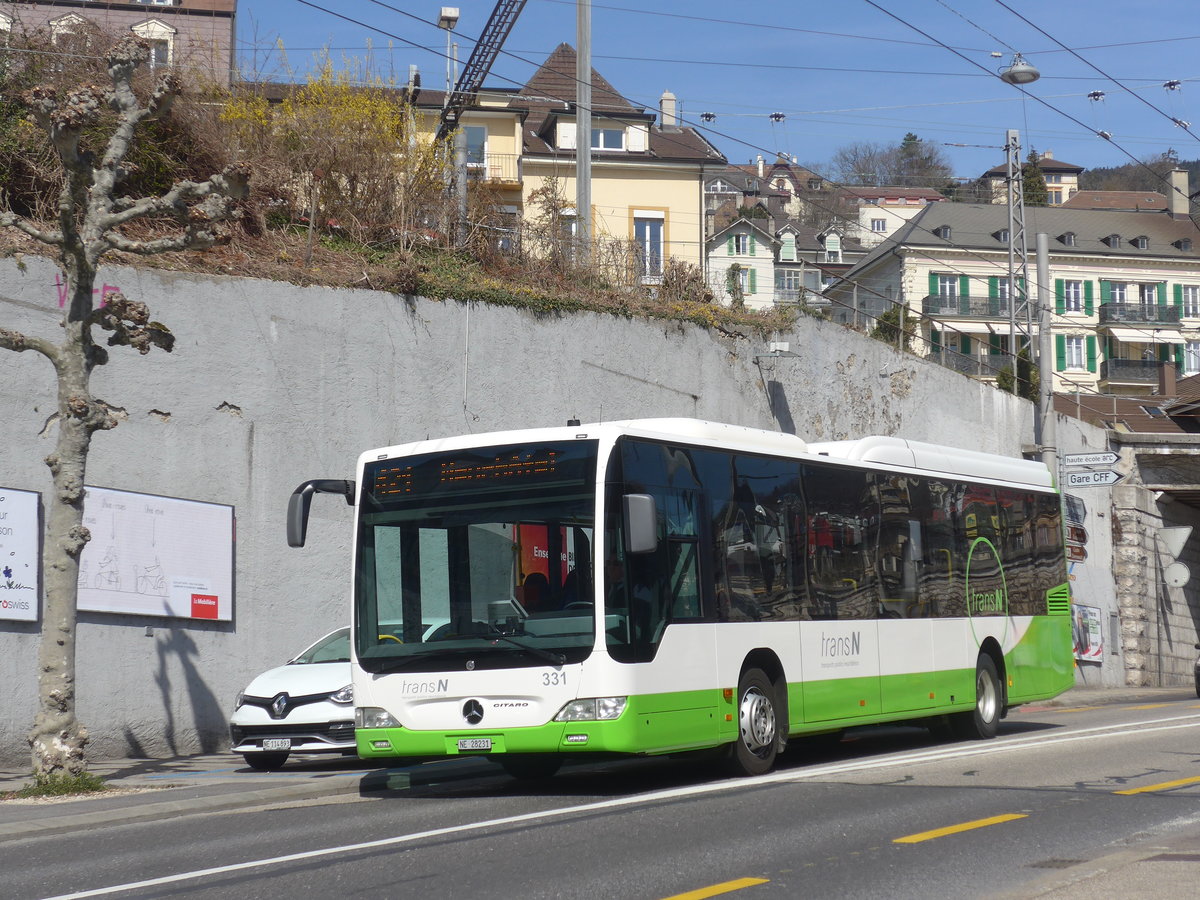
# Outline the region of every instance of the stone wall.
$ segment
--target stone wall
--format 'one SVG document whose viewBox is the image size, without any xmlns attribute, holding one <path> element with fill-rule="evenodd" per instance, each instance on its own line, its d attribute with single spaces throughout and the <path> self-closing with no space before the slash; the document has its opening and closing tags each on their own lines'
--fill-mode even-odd
<svg viewBox="0 0 1200 900">
<path fill-rule="evenodd" d="M 234 695 L 260 670 L 281 663 L 316 637 L 348 620 L 350 508 L 328 496 L 316 499 L 306 548 L 290 550 L 283 539 L 287 496 L 303 479 L 352 477 L 356 455 L 369 448 L 440 435 L 649 416 L 688 416 L 794 432 L 814 441 L 881 433 L 1016 456 L 1032 438 L 1032 405 L 831 323 L 802 318 L 790 333 L 765 338 L 599 314 L 543 314 L 478 304 L 408 299 L 378 292 L 296 287 L 280 283 L 115 267 L 103 270 L 100 282 L 144 302 L 177 336 L 176 350 L 142 356 L 120 347 L 94 377 L 94 393 L 120 411 L 121 426 L 95 436 L 87 477 L 89 485 L 233 505 L 236 518 L 234 619 L 228 623 L 81 612 L 78 639 L 79 714 L 94 736 L 93 756 L 168 755 L 223 748 Z M 0 444 L 0 486 L 45 492 L 50 482 L 43 463 L 54 437 L 54 379 L 48 361 L 33 353 L 0 352 L 0 401 L 7 440 Z M 0 327 L 57 338 L 64 289 L 57 268 L 44 259 L 0 260 Z M 0 674 L 7 696 L 0 708 L 0 756 L 26 759 L 24 735 L 33 719 L 38 624 L 0 621 Z M 1103 433 L 1080 425 L 1087 447 L 1103 444 Z M 788 353 L 770 353 L 769 340 L 788 342 Z"/>
</svg>

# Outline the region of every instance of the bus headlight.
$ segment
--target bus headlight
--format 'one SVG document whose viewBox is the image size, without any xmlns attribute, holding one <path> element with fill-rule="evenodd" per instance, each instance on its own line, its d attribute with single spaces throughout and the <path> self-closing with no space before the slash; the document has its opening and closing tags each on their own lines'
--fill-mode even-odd
<svg viewBox="0 0 1200 900">
<path fill-rule="evenodd" d="M 402 726 L 396 721 L 392 715 L 382 708 L 372 707 L 356 707 L 355 712 L 355 727 L 361 729 L 386 728 L 397 728 Z"/>
<path fill-rule="evenodd" d="M 617 719 L 622 714 L 627 702 L 627 697 L 604 697 L 579 699 L 568 702 L 555 716 L 555 721 L 567 722 L 605 720 Z"/>
</svg>

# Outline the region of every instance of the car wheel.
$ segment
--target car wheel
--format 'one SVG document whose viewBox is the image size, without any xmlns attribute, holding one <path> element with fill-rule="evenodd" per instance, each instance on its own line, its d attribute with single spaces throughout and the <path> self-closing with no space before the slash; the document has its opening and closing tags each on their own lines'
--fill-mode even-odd
<svg viewBox="0 0 1200 900">
<path fill-rule="evenodd" d="M 738 737 L 729 751 L 728 768 L 735 775 L 757 776 L 770 771 L 774 764 L 779 747 L 779 717 L 777 713 L 775 686 L 761 669 L 749 669 L 742 675 L 738 690 Z"/>
<path fill-rule="evenodd" d="M 981 653 L 977 662 L 975 685 L 976 700 L 974 710 L 953 714 L 952 719 L 955 732 L 960 737 L 966 739 L 990 739 L 996 735 L 1001 711 L 1002 697 L 1000 682 L 994 661 L 987 653 Z"/>
<path fill-rule="evenodd" d="M 253 753 L 242 753 L 246 762 L 252 769 L 262 771 L 277 770 L 284 765 L 289 756 L 288 752 L 255 752 Z"/>
</svg>

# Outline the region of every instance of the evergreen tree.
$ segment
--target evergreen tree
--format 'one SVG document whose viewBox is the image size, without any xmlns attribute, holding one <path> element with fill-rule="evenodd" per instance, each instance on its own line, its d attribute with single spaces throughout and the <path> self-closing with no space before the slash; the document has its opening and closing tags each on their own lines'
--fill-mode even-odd
<svg viewBox="0 0 1200 900">
<path fill-rule="evenodd" d="M 1032 147 L 1022 168 L 1024 202 L 1026 206 L 1047 206 L 1049 201 L 1049 194 L 1045 178 L 1040 168 L 1038 155 Z"/>
</svg>

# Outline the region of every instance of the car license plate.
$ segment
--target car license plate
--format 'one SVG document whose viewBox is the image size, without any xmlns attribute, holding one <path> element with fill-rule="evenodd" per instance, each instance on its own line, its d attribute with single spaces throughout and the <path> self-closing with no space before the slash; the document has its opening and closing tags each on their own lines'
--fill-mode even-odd
<svg viewBox="0 0 1200 900">
<path fill-rule="evenodd" d="M 292 745 L 291 739 L 264 739 L 262 743 L 262 747 L 264 751 L 279 751 L 290 750 Z"/>
<path fill-rule="evenodd" d="M 490 751 L 492 748 L 492 740 L 489 738 L 476 738 L 472 739 L 458 739 L 457 746 L 460 751 L 475 751 L 486 750 Z"/>
</svg>

